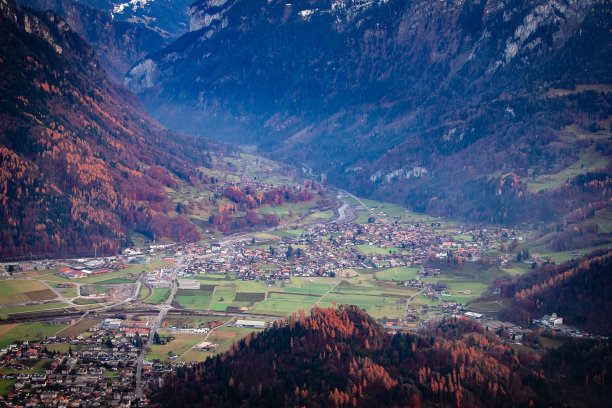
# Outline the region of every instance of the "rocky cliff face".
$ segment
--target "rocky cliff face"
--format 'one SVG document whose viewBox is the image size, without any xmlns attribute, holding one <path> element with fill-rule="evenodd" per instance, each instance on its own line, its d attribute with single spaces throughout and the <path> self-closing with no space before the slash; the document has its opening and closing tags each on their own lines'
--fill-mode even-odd
<svg viewBox="0 0 612 408">
<path fill-rule="evenodd" d="M 127 71 L 137 62 L 147 55 L 158 51 L 175 38 L 187 31 L 189 1 L 137 1 L 127 2 L 96 0 L 19 0 L 21 4 L 40 10 L 51 10 L 64 18 L 70 26 L 82 36 L 96 49 L 100 62 L 115 81 L 120 82 Z"/>
<path fill-rule="evenodd" d="M 336 183 L 356 187 L 365 194 L 400 194 L 396 199 L 406 201 L 416 180 L 428 179 L 430 183 L 438 183 L 437 176 L 460 163 L 474 168 L 473 175 L 520 171 L 523 152 L 510 146 L 531 144 L 529 161 L 537 162 L 560 132 L 559 112 L 570 122 L 584 112 L 584 101 L 560 98 L 553 101 L 544 97 L 551 88 L 573 88 L 575 83 L 594 84 L 611 82 L 610 58 L 609 5 L 591 0 L 561 0 L 557 1 L 477 0 L 431 2 L 423 0 L 333 1 L 301 0 L 290 3 L 273 0 L 201 0 L 191 6 L 190 32 L 160 52 L 141 61 L 127 74 L 124 83 L 139 94 L 154 116 L 169 126 L 186 131 L 258 145 L 280 158 L 304 161 L 324 172 Z M 609 98 L 605 95 L 592 114 L 603 120 L 607 117 Z M 550 171 L 553 159 L 545 159 L 541 171 Z M 398 193 L 397 182 L 409 181 L 403 193 Z M 573 158 L 563 152 L 561 161 Z"/>
</svg>

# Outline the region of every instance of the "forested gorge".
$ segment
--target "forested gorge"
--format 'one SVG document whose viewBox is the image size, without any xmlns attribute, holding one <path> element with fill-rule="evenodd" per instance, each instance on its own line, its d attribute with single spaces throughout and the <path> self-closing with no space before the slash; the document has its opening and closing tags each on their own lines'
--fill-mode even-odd
<svg viewBox="0 0 612 408">
<path fill-rule="evenodd" d="M 199 231 L 192 223 L 181 217 L 171 219 L 167 214 L 172 209 L 163 187 L 183 183 L 196 184 L 209 182 L 196 168 L 209 165 L 210 156 L 205 153 L 213 149 L 221 155 L 227 150 L 221 145 L 170 133 L 144 115 L 137 101 L 124 89 L 111 83 L 97 62 L 94 51 L 59 18 L 50 13 L 36 12 L 3 0 L 0 4 L 0 170 L 0 223 L 1 257 L 19 257 L 34 254 L 72 254 L 113 253 L 128 242 L 128 231 L 140 231 L 154 238 L 169 237 L 177 241 L 199 239 Z"/>
<path fill-rule="evenodd" d="M 557 353 L 540 355 L 525 351 L 519 352 L 502 342 L 494 333 L 488 332 L 478 323 L 465 318 L 453 318 L 433 323 L 417 334 L 388 334 L 361 309 L 342 305 L 339 310 L 314 308 L 307 318 L 303 312 L 261 333 L 254 333 L 234 345 L 229 351 L 190 368 L 181 368 L 164 379 L 164 387 L 155 390 L 152 401 L 157 406 L 196 406 L 200 407 L 247 406 L 254 407 L 285 406 L 336 407 L 401 406 L 411 407 L 430 406 L 479 407 L 500 406 L 553 406 L 581 401 L 582 395 L 588 393 L 589 406 L 604 406 L 610 387 L 606 382 L 610 351 L 609 343 L 586 342 L 579 345 L 571 344 Z M 567 379 L 582 378 L 579 384 L 568 383 Z M 576 355 L 583 352 L 584 359 L 577 362 Z"/>
</svg>

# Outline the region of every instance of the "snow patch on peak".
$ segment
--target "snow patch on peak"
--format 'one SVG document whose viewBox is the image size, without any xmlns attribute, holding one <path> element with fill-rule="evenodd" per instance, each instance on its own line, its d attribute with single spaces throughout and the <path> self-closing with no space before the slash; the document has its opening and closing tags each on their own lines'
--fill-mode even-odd
<svg viewBox="0 0 612 408">
<path fill-rule="evenodd" d="M 304 10 L 303 10 L 298 13 L 301 17 L 305 19 L 314 14 L 316 10 L 308 9 Z"/>
<path fill-rule="evenodd" d="M 148 3 L 155 0 L 131 0 L 128 2 L 115 5 L 111 14 L 114 18 L 115 14 L 121 14 L 127 7 L 132 6 L 132 11 L 136 11 L 138 8 L 142 8 Z"/>
</svg>

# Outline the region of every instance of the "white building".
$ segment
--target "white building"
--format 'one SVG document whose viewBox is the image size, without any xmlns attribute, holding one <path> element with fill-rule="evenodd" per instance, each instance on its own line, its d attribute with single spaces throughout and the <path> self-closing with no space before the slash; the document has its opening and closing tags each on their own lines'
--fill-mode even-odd
<svg viewBox="0 0 612 408">
<path fill-rule="evenodd" d="M 237 320 L 235 325 L 238 327 L 245 327 L 252 328 L 263 329 L 267 326 L 265 321 L 261 321 L 241 320 Z"/>
</svg>

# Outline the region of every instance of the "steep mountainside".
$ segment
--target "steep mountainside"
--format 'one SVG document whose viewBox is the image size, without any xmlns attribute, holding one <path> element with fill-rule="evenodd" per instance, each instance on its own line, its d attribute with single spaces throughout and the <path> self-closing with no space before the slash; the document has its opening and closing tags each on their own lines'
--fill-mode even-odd
<svg viewBox="0 0 612 408">
<path fill-rule="evenodd" d="M 165 378 L 164 385 L 152 398 L 153 406 L 212 407 L 262 407 L 297 406 L 320 407 L 429 407 L 606 406 L 611 385 L 606 384 L 606 369 L 612 358 L 610 343 L 587 342 L 563 346 L 560 351 L 541 357 L 525 351 L 518 352 L 502 342 L 495 334 L 486 331 L 479 323 L 463 318 L 454 318 L 432 324 L 417 334 L 388 334 L 363 311 L 353 307 L 342 307 L 338 310 L 314 308 L 311 317 L 302 316 L 296 321 L 295 316 L 288 322 L 235 343 L 230 351 L 187 369 L 179 368 L 175 374 Z M 602 381 L 584 381 L 597 375 Z"/>
<path fill-rule="evenodd" d="M 169 132 L 143 114 L 136 99 L 127 90 L 111 83 L 95 58 L 94 50 L 67 26 L 65 21 L 50 12 L 38 12 L 18 6 L 10 0 L 0 0 L 0 203 L 0 257 L 16 257 L 34 254 L 48 255 L 93 253 L 113 253 L 128 241 L 130 231 L 137 230 L 158 237 L 169 236 L 177 240 L 193 240 L 200 237 L 197 228 L 181 217 L 171 218 L 167 215 L 170 205 L 163 188 L 180 183 L 198 183 L 201 178 L 197 168 L 206 164 L 210 157 L 206 152 L 212 149 L 222 152 L 222 147 Z"/>
<path fill-rule="evenodd" d="M 564 318 L 565 323 L 585 330 L 591 333 L 606 335 L 612 334 L 612 323 L 609 317 L 612 312 L 612 251 L 602 250 L 591 254 L 583 259 L 568 261 L 560 265 L 546 265 L 515 279 L 498 283 L 501 295 L 509 301 L 504 303 L 510 305 L 500 312 L 501 319 L 513 321 L 523 325 L 529 324 L 530 319 L 537 319 L 546 314 L 557 313 Z"/>
<path fill-rule="evenodd" d="M 151 53 L 158 51 L 171 40 L 186 31 L 186 27 L 182 26 L 179 22 L 168 27 L 161 27 L 157 25 L 158 19 L 152 16 L 133 16 L 137 12 L 131 8 L 123 8 L 119 14 L 126 18 L 120 18 L 112 13 L 114 5 L 110 2 L 104 2 L 73 0 L 19 0 L 19 3 L 41 10 L 51 10 L 65 19 L 69 26 L 89 42 L 95 49 L 100 61 L 112 79 L 120 82 L 124 75 L 135 63 Z M 156 10 L 158 14 L 164 19 L 175 15 L 177 20 L 187 20 L 187 5 L 182 12 L 164 10 Z M 170 3 L 178 5 L 180 1 Z"/>
<path fill-rule="evenodd" d="M 433 2 L 422 0 L 298 0 L 290 4 L 279 0 L 199 0 L 191 8 L 191 32 L 139 63 L 127 75 L 123 83 L 139 94 L 152 115 L 172 128 L 258 145 L 261 149 L 286 160 L 305 162 L 336 184 L 349 187 L 355 192 L 403 202 L 416 209 L 488 221 L 510 223 L 537 218 L 555 217 L 572 209 L 558 189 L 576 173 L 567 169 L 583 160 L 582 171 L 599 170 L 606 166 L 612 101 L 611 3 L 592 0 L 524 1 L 512 0 L 477 0 Z M 551 184 L 540 178 L 547 175 L 555 179 Z"/>
</svg>

